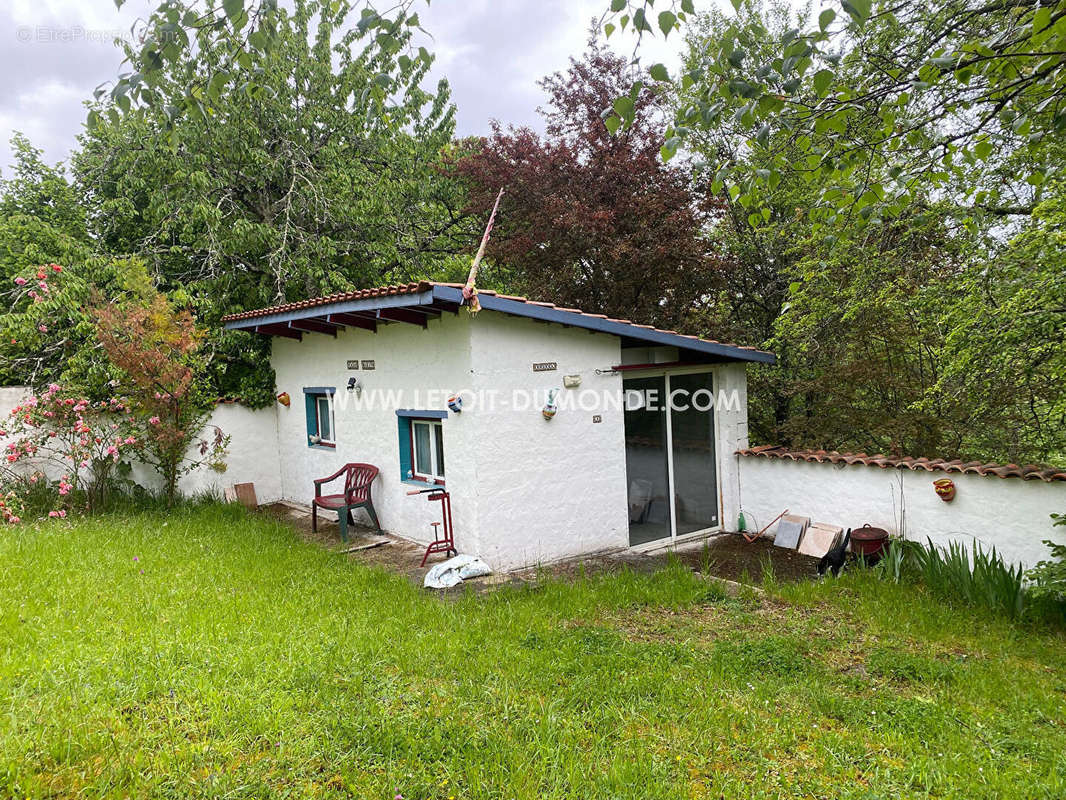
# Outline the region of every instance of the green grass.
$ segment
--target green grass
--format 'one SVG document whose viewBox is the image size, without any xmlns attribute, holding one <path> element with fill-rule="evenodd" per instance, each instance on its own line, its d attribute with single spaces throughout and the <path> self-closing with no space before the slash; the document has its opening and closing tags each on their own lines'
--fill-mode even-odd
<svg viewBox="0 0 1066 800">
<path fill-rule="evenodd" d="M 857 574 L 836 581 L 775 587 L 774 598 L 732 598 L 676 565 L 651 577 L 623 573 L 448 599 L 424 593 L 397 576 L 366 568 L 309 544 L 281 525 L 224 506 L 5 530 L 0 537 L 0 797 L 296 797 L 423 798 L 688 798 L 834 797 L 1060 798 L 1066 796 L 1066 638 L 944 605 L 919 590 Z"/>
</svg>

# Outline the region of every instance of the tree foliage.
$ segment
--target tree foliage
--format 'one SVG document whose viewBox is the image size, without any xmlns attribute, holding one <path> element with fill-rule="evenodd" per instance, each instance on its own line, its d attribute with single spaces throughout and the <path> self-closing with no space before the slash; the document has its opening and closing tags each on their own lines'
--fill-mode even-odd
<svg viewBox="0 0 1066 800">
<path fill-rule="evenodd" d="M 725 127 L 750 140 L 749 148 L 765 150 L 771 164 L 760 172 L 725 157 L 714 164 L 716 183 L 730 188 L 744 205 L 758 211 L 765 191 L 785 172 L 796 172 L 817 188 L 817 206 L 810 211 L 817 224 L 830 226 L 853 217 L 875 223 L 927 202 L 932 193 L 949 196 L 964 215 L 1029 213 L 1049 172 L 1058 169 L 1048 158 L 1048 148 L 1066 129 L 1066 6 L 1065 2 L 954 0 L 945 3 L 840 1 L 813 15 L 804 13 L 765 50 L 766 32 L 753 29 L 758 6 L 745 0 L 734 0 L 738 20 L 718 27 L 698 58 L 673 77 L 660 64 L 650 68 L 648 79 L 686 91 L 688 101 L 679 106 L 667 133 L 666 156 L 673 154 L 695 131 Z M 642 36 L 656 33 L 648 20 L 651 3 L 613 0 L 608 33 L 618 25 Z M 658 27 L 665 36 L 692 19 L 692 0 L 683 0 L 658 14 Z M 617 109 L 621 122 L 629 117 Z"/>
<path fill-rule="evenodd" d="M 60 383 L 72 390 L 84 391 L 96 399 L 110 397 L 111 371 L 99 352 L 96 339 L 96 323 L 89 311 L 91 295 L 97 291 L 115 299 L 138 297 L 151 290 L 151 282 L 143 263 L 136 259 L 118 259 L 88 255 L 82 262 L 66 267 L 56 263 L 25 267 L 0 288 L 0 300 L 5 311 L 0 317 L 0 382 L 29 385 L 42 392 L 49 383 Z"/>
<path fill-rule="evenodd" d="M 827 237 L 808 211 L 819 202 L 821 188 L 796 169 L 777 170 L 778 153 L 791 163 L 804 160 L 788 131 L 773 129 L 764 147 L 750 147 L 743 131 L 724 124 L 694 131 L 687 144 L 697 164 L 696 179 L 714 182 L 713 164 L 727 159 L 742 171 L 769 176 L 756 212 L 736 191 L 721 187 L 726 213 L 714 221 L 710 235 L 728 265 L 716 314 L 731 339 L 772 349 L 780 359 L 774 368 L 750 370 L 750 429 L 753 440 L 816 447 L 1014 461 L 1059 460 L 1066 456 L 1066 428 L 1063 424 L 1062 301 L 1063 241 L 1058 234 L 1057 184 L 1048 185 L 1038 212 L 1013 236 L 985 214 L 962 226 L 951 197 L 915 204 L 874 226 L 843 214 Z M 791 27 L 793 11 L 784 4 L 760 10 L 749 9 L 733 21 L 716 14 L 688 19 L 687 63 L 698 63 L 726 26 L 738 30 L 754 60 L 766 57 Z M 684 90 L 673 97 L 678 109 L 692 101 Z M 815 76 L 807 72 L 802 81 L 812 85 Z"/>
<path fill-rule="evenodd" d="M 77 188 L 69 181 L 63 168 L 45 163 L 40 150 L 33 147 L 25 136 L 15 133 L 11 140 L 13 162 L 12 175 L 7 178 L 0 178 L 0 287 L 28 269 L 51 263 L 75 263 L 86 257 L 91 251 L 85 209 L 78 196 Z"/>
<path fill-rule="evenodd" d="M 134 109 L 154 107 L 162 112 L 168 140 L 174 147 L 181 141 L 182 129 L 173 123 L 193 117 L 210 122 L 214 107 L 233 89 L 259 97 L 276 91 L 276 85 L 255 69 L 257 62 L 269 60 L 278 43 L 279 6 L 276 0 L 165 0 L 136 25 L 137 42 L 121 42 L 130 70 L 122 72 L 110 86 L 101 86 L 96 93 L 97 100 L 105 97 L 111 102 L 90 111 L 88 122 L 91 128 L 105 118 L 116 125 L 121 115 Z M 400 0 L 384 8 L 368 0 L 353 3 L 348 0 L 329 0 L 327 6 L 331 14 L 344 18 L 359 10 L 359 20 L 344 41 L 350 52 L 358 52 L 368 60 L 398 58 L 406 65 L 420 64 L 428 68 L 433 57 L 425 47 L 411 48 L 409 35 L 412 30 L 421 30 L 414 0 Z M 169 74 L 194 60 L 197 51 L 216 51 L 220 56 L 210 71 L 197 73 L 178 91 L 165 86 Z M 362 102 L 371 99 L 380 109 L 387 109 L 395 86 L 393 73 L 386 69 L 376 72 L 361 96 Z M 121 8 L 127 0 L 115 0 L 115 6 Z"/>
<path fill-rule="evenodd" d="M 93 232 L 104 250 L 144 256 L 159 286 L 181 306 L 189 302 L 205 325 L 214 329 L 220 316 L 231 311 L 433 274 L 466 244 L 457 188 L 434 168 L 454 129 L 446 82 L 432 96 L 421 87 L 428 66 L 395 50 L 369 52 L 352 47 L 360 33 L 346 25 L 349 5 L 299 0 L 293 11 L 277 10 L 271 47 L 246 53 L 234 65 L 229 43 L 211 38 L 153 73 L 153 91 L 165 101 L 104 118 L 85 137 L 74 164 L 92 213 Z M 262 404 L 272 397 L 272 377 L 266 364 L 266 340 L 251 340 L 247 334 L 219 334 L 211 345 L 217 357 L 211 363 L 220 393 Z M 177 103 L 189 87 L 208 76 L 222 91 L 204 101 L 204 114 L 168 116 L 167 103 Z M 389 104 L 384 108 L 370 98 L 381 74 L 389 75 Z M 253 78 L 265 91 L 247 92 L 244 84 Z M 132 54 L 134 67 L 142 68 L 144 55 Z"/>
<path fill-rule="evenodd" d="M 612 136 L 603 120 L 602 108 L 632 83 L 633 76 L 624 59 L 593 43 L 581 60 L 572 59 L 568 70 L 549 76 L 540 83 L 548 96 L 545 137 L 529 129 L 494 126 L 492 135 L 478 143 L 475 151 L 457 160 L 453 170 L 469 184 L 470 211 L 480 218 L 486 216 L 500 187 L 506 189 L 488 255 L 507 271 L 498 276 L 510 289 L 565 305 L 667 327 L 692 328 L 692 316 L 713 299 L 707 296 L 719 279 L 720 261 L 700 234 L 701 226 L 716 204 L 706 204 L 692 191 L 684 169 L 664 166 L 658 158 L 664 98 L 645 88 L 632 97 L 633 122 L 625 131 Z"/>
</svg>

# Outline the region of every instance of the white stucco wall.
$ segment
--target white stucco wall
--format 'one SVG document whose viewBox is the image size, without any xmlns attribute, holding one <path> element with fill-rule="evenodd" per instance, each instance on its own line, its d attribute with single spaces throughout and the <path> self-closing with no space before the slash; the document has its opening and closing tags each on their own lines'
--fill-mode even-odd
<svg viewBox="0 0 1066 800">
<path fill-rule="evenodd" d="M 429 542 L 432 533 L 431 522 L 440 520 L 440 504 L 405 494 L 414 487 L 401 481 L 397 409 L 446 410 L 447 394 L 470 386 L 469 318 L 465 312 L 460 315 L 446 314 L 430 322 L 427 329 L 404 323 L 379 325 L 377 333 L 349 327 L 334 337 L 308 332 L 301 341 L 274 338 L 272 358 L 278 391 L 291 395 L 291 406 L 277 408 L 282 498 L 309 506 L 314 493 L 312 479 L 330 475 L 347 462 L 364 462 L 379 466 L 380 475 L 373 487 L 374 506 L 383 529 L 417 541 Z M 451 498 L 457 546 L 465 552 L 477 551 L 476 475 L 473 455 L 476 451 L 476 416 L 449 414 L 443 425 L 447 485 Z M 335 416 L 337 447 L 332 450 L 308 446 L 303 388 L 319 386 L 336 387 Z M 347 360 L 375 360 L 375 370 L 347 370 Z M 358 397 L 345 389 L 350 376 L 360 379 L 364 392 Z"/>
<path fill-rule="evenodd" d="M 1020 479 L 855 465 L 848 466 L 746 456 L 739 457 L 742 506 L 761 525 L 765 525 L 786 507 L 792 513 L 810 517 L 812 521 L 831 523 L 847 528 L 870 524 L 898 535 L 903 518 L 906 538 L 925 542 L 928 537 L 939 546 L 956 539 L 970 546 L 977 540 L 986 550 L 994 546 L 1007 562 L 1019 562 L 1028 567 L 1047 557 L 1049 552 L 1041 541 L 1048 539 L 1066 543 L 1066 528 L 1053 528 L 1049 514 L 1066 512 L 1066 482 L 1024 481 Z M 943 502 L 933 491 L 932 481 L 945 476 L 956 482 L 957 496 L 950 502 Z"/>
<path fill-rule="evenodd" d="M 479 509 L 480 551 L 490 564 L 515 568 L 629 545 L 621 375 L 595 373 L 619 363 L 621 349 L 618 337 L 482 311 L 471 324 L 471 351 L 474 389 L 486 396 L 495 391 L 500 399 L 493 408 L 465 412 L 480 430 L 476 455 L 476 487 Z M 547 421 L 540 411 L 553 387 L 559 390 L 556 396 L 557 414 Z M 533 363 L 557 362 L 556 371 L 533 372 Z M 580 375 L 580 387 L 564 388 L 564 376 Z M 521 400 L 532 389 L 533 397 L 526 407 Z M 613 405 L 603 400 L 608 395 L 617 399 Z"/>
<path fill-rule="evenodd" d="M 735 451 L 748 447 L 747 387 L 745 364 L 733 363 L 719 366 L 715 370 L 715 384 L 718 392 L 717 423 L 718 440 L 717 445 L 720 479 L 720 520 L 724 530 L 734 530 L 741 505 L 740 465 Z"/>
</svg>

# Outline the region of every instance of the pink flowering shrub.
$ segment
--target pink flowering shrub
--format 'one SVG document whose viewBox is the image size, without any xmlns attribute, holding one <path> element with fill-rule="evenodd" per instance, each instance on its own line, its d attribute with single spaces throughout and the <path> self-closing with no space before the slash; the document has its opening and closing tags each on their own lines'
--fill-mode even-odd
<svg viewBox="0 0 1066 800">
<path fill-rule="evenodd" d="M 32 396 L 13 409 L 9 418 L 0 423 L 0 451 L 3 467 L 0 481 L 9 486 L 22 484 L 24 491 L 47 485 L 62 505 L 71 506 L 75 496 L 83 500 L 87 510 L 99 509 L 113 485 L 119 462 L 135 454 L 138 438 L 136 422 L 126 401 L 117 397 L 95 402 L 63 390 L 55 383 L 43 392 Z M 57 481 L 49 481 L 45 473 L 62 475 Z M 6 507 L 15 508 L 13 500 Z M 22 516 L 12 510 L 12 516 Z"/>
<path fill-rule="evenodd" d="M 13 489 L 9 489 L 6 493 L 0 496 L 0 519 L 6 524 L 16 525 L 20 523 L 25 513 L 25 503 L 20 493 Z"/>
</svg>

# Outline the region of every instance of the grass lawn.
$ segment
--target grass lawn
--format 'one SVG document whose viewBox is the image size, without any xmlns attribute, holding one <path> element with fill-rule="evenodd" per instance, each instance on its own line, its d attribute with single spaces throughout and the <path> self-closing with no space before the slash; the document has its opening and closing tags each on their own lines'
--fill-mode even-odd
<svg viewBox="0 0 1066 800">
<path fill-rule="evenodd" d="M 916 590 L 854 575 L 836 581 L 774 588 L 773 599 L 731 598 L 679 567 L 648 577 L 625 573 L 443 599 L 305 542 L 279 522 L 246 516 L 239 508 L 212 506 L 160 515 L 113 517 L 0 531 L 0 797 L 267 797 L 452 798 L 671 798 L 858 797 L 1066 798 L 1066 638 L 944 607 Z"/>
</svg>

